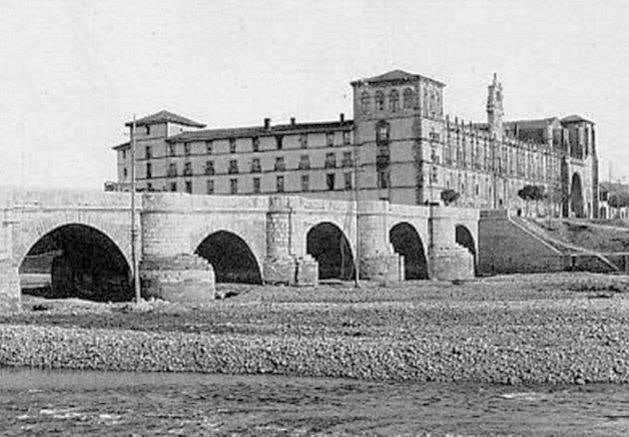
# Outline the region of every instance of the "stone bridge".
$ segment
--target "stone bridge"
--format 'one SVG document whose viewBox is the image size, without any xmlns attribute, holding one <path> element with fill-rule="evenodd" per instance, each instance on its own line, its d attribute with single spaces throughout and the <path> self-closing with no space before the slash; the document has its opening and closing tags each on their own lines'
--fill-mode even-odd
<svg viewBox="0 0 629 437">
<path fill-rule="evenodd" d="M 479 214 L 477 210 L 448 207 L 399 205 L 381 201 L 352 202 L 284 196 L 213 196 L 178 193 L 137 193 L 133 216 L 138 230 L 137 246 L 143 295 L 178 301 L 200 300 L 213 298 L 214 282 L 284 283 L 294 285 L 316 285 L 320 279 L 353 279 L 358 258 L 360 278 L 391 282 L 407 279 L 463 279 L 474 275 L 477 250 Z M 92 293 L 97 300 L 131 299 L 130 273 L 131 269 L 130 194 L 87 191 L 39 190 L 4 190 L 0 193 L 0 299 L 5 305 L 20 302 L 19 275 L 33 270 L 32 260 L 50 255 L 52 288 L 69 295 L 77 291 Z"/>
</svg>

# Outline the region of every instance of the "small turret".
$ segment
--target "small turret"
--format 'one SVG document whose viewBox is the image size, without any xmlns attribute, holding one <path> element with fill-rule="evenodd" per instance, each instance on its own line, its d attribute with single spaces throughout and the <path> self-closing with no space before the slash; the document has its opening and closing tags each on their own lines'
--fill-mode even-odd
<svg viewBox="0 0 629 437">
<path fill-rule="evenodd" d="M 488 86 L 487 111 L 487 121 L 490 133 L 495 134 L 497 138 L 502 138 L 504 133 L 503 128 L 503 114 L 504 116 L 503 101 L 502 84 L 498 82 L 496 73 L 494 72 L 492 84 Z"/>
</svg>

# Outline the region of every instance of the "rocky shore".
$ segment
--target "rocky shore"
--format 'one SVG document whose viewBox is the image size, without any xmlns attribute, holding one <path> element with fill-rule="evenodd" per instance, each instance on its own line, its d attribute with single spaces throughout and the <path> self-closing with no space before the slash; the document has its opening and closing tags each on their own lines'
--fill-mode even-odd
<svg viewBox="0 0 629 437">
<path fill-rule="evenodd" d="M 315 290 L 295 290 L 269 286 L 235 290 L 236 296 L 203 308 L 194 309 L 158 303 L 140 312 L 127 311 L 121 306 L 51 304 L 42 311 L 26 311 L 18 315 L 0 317 L 0 365 L 101 370 L 191 372 L 341 377 L 375 380 L 418 381 L 467 381 L 512 384 L 545 383 L 556 384 L 629 383 L 629 281 L 625 278 L 582 274 L 574 275 L 527 275 L 486 279 L 462 284 L 415 282 L 394 288 L 366 287 L 359 290 L 330 286 Z"/>
</svg>

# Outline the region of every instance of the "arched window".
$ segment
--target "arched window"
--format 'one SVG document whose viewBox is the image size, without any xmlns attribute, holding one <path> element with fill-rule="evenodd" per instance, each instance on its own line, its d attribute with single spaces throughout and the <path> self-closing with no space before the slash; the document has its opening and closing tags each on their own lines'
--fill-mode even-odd
<svg viewBox="0 0 629 437">
<path fill-rule="evenodd" d="M 376 107 L 377 110 L 384 110 L 385 103 L 385 99 L 384 94 L 382 91 L 377 91 L 375 95 Z"/>
<path fill-rule="evenodd" d="M 412 109 L 414 106 L 414 93 L 412 89 L 410 88 L 406 88 L 403 93 L 403 108 L 406 109 Z"/>
<path fill-rule="evenodd" d="M 394 112 L 398 111 L 399 107 L 399 92 L 395 89 L 394 89 L 390 92 L 389 97 L 390 112 Z"/>
<path fill-rule="evenodd" d="M 364 114 L 369 112 L 370 102 L 370 96 L 368 92 L 364 90 L 361 94 L 361 110 Z"/>
</svg>

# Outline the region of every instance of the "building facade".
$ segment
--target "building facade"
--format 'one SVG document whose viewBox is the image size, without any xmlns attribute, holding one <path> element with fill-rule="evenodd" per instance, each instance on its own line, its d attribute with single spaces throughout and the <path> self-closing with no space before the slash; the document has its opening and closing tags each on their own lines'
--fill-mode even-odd
<svg viewBox="0 0 629 437">
<path fill-rule="evenodd" d="M 136 120 L 136 178 L 139 189 L 153 191 L 183 191 L 191 193 L 238 195 L 285 193 L 336 199 L 383 200 L 401 204 L 421 204 L 441 202 L 442 191 L 452 190 L 459 194 L 458 205 L 483 209 L 510 209 L 518 212 L 595 218 L 598 210 L 598 169 L 594 123 L 579 116 L 512 121 L 504 121 L 503 90 L 495 75 L 488 89 L 486 123 L 471 123 L 443 114 L 443 83 L 420 75 L 395 70 L 385 74 L 352 82 L 354 120 L 345 119 L 342 113 L 336 121 L 300 124 L 293 118 L 287 124 L 272 124 L 268 118 L 259 126 L 224 129 L 206 129 L 204 124 L 164 111 Z M 118 183 L 109 187 L 126 187 L 130 177 L 130 143 L 117 145 Z M 518 196 L 519 190 L 527 185 L 541 186 L 547 195 L 533 207 Z"/>
</svg>

